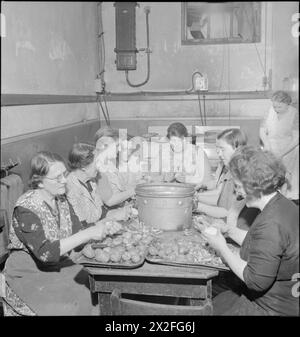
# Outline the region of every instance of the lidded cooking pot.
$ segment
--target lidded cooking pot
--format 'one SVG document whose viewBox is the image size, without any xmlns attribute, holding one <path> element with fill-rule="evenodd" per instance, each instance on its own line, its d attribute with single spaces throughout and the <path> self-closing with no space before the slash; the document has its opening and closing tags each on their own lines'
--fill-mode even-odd
<svg viewBox="0 0 300 337">
<path fill-rule="evenodd" d="M 186 229 L 191 227 L 192 221 L 192 209 L 194 190 L 194 185 L 190 184 L 176 183 L 151 183 L 147 184 L 140 184 L 136 186 L 136 198 L 139 216 L 139 220 L 143 222 L 147 226 L 151 226 L 159 228 L 165 231 L 173 231 Z"/>
</svg>

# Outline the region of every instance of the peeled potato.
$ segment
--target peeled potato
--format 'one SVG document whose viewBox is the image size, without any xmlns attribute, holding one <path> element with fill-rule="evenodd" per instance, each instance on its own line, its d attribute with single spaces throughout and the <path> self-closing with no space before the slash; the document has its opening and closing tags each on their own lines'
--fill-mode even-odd
<svg viewBox="0 0 300 337">
<path fill-rule="evenodd" d="M 122 260 L 126 262 L 127 262 L 131 259 L 131 255 L 127 252 L 124 252 L 122 256 Z"/>
<path fill-rule="evenodd" d="M 138 214 L 138 210 L 137 209 L 132 207 L 131 209 L 132 213 L 133 216 L 137 216 Z"/>
<path fill-rule="evenodd" d="M 123 240 L 122 238 L 118 237 L 114 239 L 113 238 L 112 245 L 114 246 L 118 246 L 122 244 Z"/>
<path fill-rule="evenodd" d="M 107 263 L 110 259 L 110 256 L 108 252 L 103 251 L 102 260 L 103 258 L 103 263 Z"/>
<path fill-rule="evenodd" d="M 95 257 L 95 253 L 93 249 L 89 243 L 88 245 L 86 245 L 83 249 L 82 253 L 88 258 L 93 258 Z"/>
<path fill-rule="evenodd" d="M 119 251 L 116 251 L 112 252 L 110 256 L 110 260 L 113 262 L 120 262 L 122 255 Z"/>
<path fill-rule="evenodd" d="M 109 260 L 109 254 L 101 249 L 96 249 L 95 252 L 95 259 L 100 262 L 105 263 L 107 263 Z"/>
<path fill-rule="evenodd" d="M 217 229 L 214 227 L 209 227 L 205 229 L 204 232 L 210 235 L 216 235 L 217 233 Z"/>
<path fill-rule="evenodd" d="M 137 263 L 140 261 L 140 256 L 137 254 L 135 254 L 131 256 L 131 258 L 132 262 Z"/>
<path fill-rule="evenodd" d="M 102 249 L 104 250 L 103 251 L 109 254 L 111 252 L 112 248 L 110 247 L 106 247 Z"/>
<path fill-rule="evenodd" d="M 122 255 L 125 251 L 126 250 L 124 246 L 120 245 L 119 245 L 115 247 L 114 246 L 114 251 L 116 251 L 120 253 Z"/>
<path fill-rule="evenodd" d="M 152 246 L 150 246 L 148 251 L 150 255 L 154 256 L 158 254 L 158 251 L 156 247 Z"/>
</svg>

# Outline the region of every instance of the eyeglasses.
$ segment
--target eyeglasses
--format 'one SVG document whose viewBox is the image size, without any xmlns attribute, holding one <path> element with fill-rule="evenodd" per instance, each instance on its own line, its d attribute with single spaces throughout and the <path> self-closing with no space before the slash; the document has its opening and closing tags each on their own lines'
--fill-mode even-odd
<svg viewBox="0 0 300 337">
<path fill-rule="evenodd" d="M 64 173 L 54 178 L 47 177 L 47 176 L 43 178 L 46 178 L 50 180 L 56 181 L 57 182 L 61 182 L 68 177 L 69 173 L 70 172 L 66 171 Z"/>
</svg>

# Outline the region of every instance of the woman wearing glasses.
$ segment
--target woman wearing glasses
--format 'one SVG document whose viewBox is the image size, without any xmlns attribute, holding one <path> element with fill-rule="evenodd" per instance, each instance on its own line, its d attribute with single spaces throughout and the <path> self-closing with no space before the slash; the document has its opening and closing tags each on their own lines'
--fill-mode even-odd
<svg viewBox="0 0 300 337">
<path fill-rule="evenodd" d="M 31 189 L 24 193 L 18 200 L 14 209 L 12 225 L 10 229 L 10 255 L 7 259 L 4 272 L 8 286 L 6 290 L 5 306 L 11 314 L 46 315 L 92 315 L 92 304 L 89 291 L 87 274 L 83 271 L 81 266 L 75 264 L 71 258 L 74 249 L 78 248 L 90 240 L 101 240 L 109 233 L 117 232 L 120 228 L 119 223 L 108 224 L 101 222 L 84 229 L 68 200 L 65 198 L 67 170 L 63 160 L 59 155 L 48 152 L 39 152 L 31 161 Z"/>
</svg>

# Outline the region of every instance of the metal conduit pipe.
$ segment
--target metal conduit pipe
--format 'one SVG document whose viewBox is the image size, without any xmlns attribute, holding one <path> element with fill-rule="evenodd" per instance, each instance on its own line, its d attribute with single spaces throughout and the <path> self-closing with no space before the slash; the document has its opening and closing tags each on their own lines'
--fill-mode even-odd
<svg viewBox="0 0 300 337">
<path fill-rule="evenodd" d="M 138 87 L 142 86 L 148 82 L 150 77 L 150 55 L 151 51 L 149 47 L 149 19 L 150 7 L 146 6 L 148 7 L 145 7 L 146 21 L 147 40 L 147 49 L 146 47 L 145 52 L 147 55 L 147 75 L 146 80 L 141 83 L 137 84 L 132 84 L 129 79 L 128 72 L 128 70 L 125 71 L 126 80 L 129 86 L 134 87 Z"/>
</svg>

